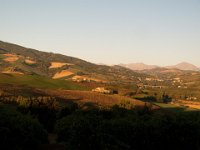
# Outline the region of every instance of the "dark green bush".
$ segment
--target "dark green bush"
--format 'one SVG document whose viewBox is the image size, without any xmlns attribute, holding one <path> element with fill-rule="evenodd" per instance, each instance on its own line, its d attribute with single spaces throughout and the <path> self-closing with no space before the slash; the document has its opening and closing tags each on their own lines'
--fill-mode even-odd
<svg viewBox="0 0 200 150">
<path fill-rule="evenodd" d="M 44 143 L 47 143 L 47 133 L 38 122 L 38 121 L 31 118 L 31 117 L 20 114 L 20 113 L 10 109 L 4 108 L 0 106 L 0 144 L 1 148 L 11 150 L 11 149 L 16 150 L 31 149 L 35 149 L 40 145 Z"/>
<path fill-rule="evenodd" d="M 101 145 L 100 146 L 97 140 L 98 140 L 98 126 L 102 124 L 100 123 L 101 119 L 98 116 L 89 114 L 90 115 L 84 114 L 86 115 L 80 114 L 74 114 L 76 115 L 71 115 L 60 120 L 57 125 L 56 128 L 57 131 L 59 136 L 58 137 L 58 141 L 62 142 L 62 141 L 66 142 L 67 146 L 71 149 L 75 150 L 76 148 L 77 150 L 84 149 L 98 149 Z"/>
<path fill-rule="evenodd" d="M 122 150 L 143 149 L 200 149 L 200 112 L 187 112 L 178 114 L 156 113 L 137 113 L 137 110 L 127 110 L 119 108 L 115 108 L 109 111 L 92 111 L 75 113 L 59 120 L 56 126 L 56 130 L 58 134 L 58 141 L 63 142 L 71 149 L 85 149 L 90 150 L 94 149 L 98 150 L 117 150 L 124 149 Z M 108 116 L 104 115 L 107 114 Z"/>
</svg>

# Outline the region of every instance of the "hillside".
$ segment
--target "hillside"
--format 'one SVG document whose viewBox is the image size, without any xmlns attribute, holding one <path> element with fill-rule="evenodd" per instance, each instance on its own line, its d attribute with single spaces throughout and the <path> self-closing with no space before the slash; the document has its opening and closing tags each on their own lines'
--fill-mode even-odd
<svg viewBox="0 0 200 150">
<path fill-rule="evenodd" d="M 0 85 L 3 85 L 8 87 L 12 85 L 17 86 L 21 86 L 25 88 L 34 87 L 34 88 L 51 89 L 59 89 L 76 90 L 89 90 L 89 88 L 83 85 L 81 85 L 77 83 L 69 81 L 58 80 L 54 80 L 50 78 L 36 75 L 28 75 L 10 74 L 4 74 L 0 73 Z"/>
<path fill-rule="evenodd" d="M 122 80 L 126 82 L 138 82 L 138 77 L 144 77 L 147 75 L 143 74 L 137 73 L 129 69 L 121 67 L 115 67 L 117 66 L 112 67 L 104 65 L 98 65 L 76 58 L 59 54 L 43 52 L 29 48 L 27 48 L 14 44 L 4 42 L 0 41 L 0 72 L 10 74 L 17 74 L 34 75 L 34 74 L 47 77 L 58 79 L 67 79 L 71 80 L 73 79 L 89 81 L 101 82 L 114 82 Z"/>
<path fill-rule="evenodd" d="M 200 72 L 187 70 L 181 70 L 176 68 L 164 68 L 142 64 L 138 64 L 138 68 L 134 71 L 122 65 L 107 66 L 105 65 L 98 65 L 76 58 L 59 54 L 49 53 L 36 50 L 4 42 L 0 42 L 0 106 L 9 112 L 20 113 L 25 121 L 24 115 L 28 116 L 32 119 L 37 120 L 36 124 L 42 124 L 36 128 L 44 130 L 46 141 L 38 144 L 42 150 L 48 149 L 65 149 L 71 146 L 77 147 L 81 141 L 86 148 L 91 140 L 87 141 L 91 136 L 95 135 L 95 141 L 102 141 L 98 139 L 106 139 L 104 135 L 116 138 L 116 142 L 112 143 L 114 150 L 117 143 L 126 143 L 119 145 L 120 149 L 138 149 L 134 146 L 141 148 L 145 144 L 141 142 L 144 138 L 152 139 L 152 131 L 156 131 L 154 137 L 158 137 L 157 132 L 159 128 L 159 136 L 167 137 L 171 142 L 171 134 L 168 135 L 169 131 L 173 132 L 180 130 L 178 136 L 182 137 L 182 127 L 185 131 L 185 125 L 174 128 L 181 121 L 174 122 L 173 118 L 179 118 L 179 113 L 200 109 L 200 103 L 198 102 L 200 98 L 199 89 L 200 91 Z M 1 119 L 10 120 L 14 122 L 9 124 L 12 130 L 12 124 L 17 124 L 19 121 L 2 115 Z M 94 91 L 98 87 L 103 87 L 106 91 L 116 91 L 108 93 Z M 32 133 L 23 126 L 18 125 L 20 132 Z M 188 119 L 193 118 L 189 116 L 185 118 L 187 127 L 192 121 L 196 125 L 197 123 Z M 15 136 L 24 139 L 17 131 Z M 151 128 L 156 126 L 155 130 L 149 130 L 148 124 Z M 169 124 L 175 124 L 168 131 Z M 106 145 L 110 144 L 110 140 L 102 142 L 107 144 Z M 167 142 L 164 139 L 160 148 Z M 120 131 L 124 132 L 123 134 L 115 135 Z M 174 117 L 169 121 L 169 115 Z M 34 139 L 40 139 L 38 134 Z M 11 138 L 14 136 L 6 135 L 7 137 Z M 149 143 L 155 143 L 154 139 Z M 78 141 L 70 141 L 78 138 Z M 92 149 L 96 149 L 95 143 Z M 83 149 L 79 145 L 77 149 Z M 15 128 L 11 134 L 15 133 Z M 139 131 L 135 136 L 135 131 Z M 85 136 L 80 138 L 80 134 Z M 159 145 L 160 141 L 154 145 Z M 26 145 L 24 141 L 22 147 Z M 33 129 L 34 133 L 38 130 Z M 177 137 L 172 140 L 176 141 Z M 23 125 L 28 123 L 20 123 Z M 196 126 L 192 127 L 196 130 Z M 192 129 L 188 129 L 189 133 Z M 187 137 L 191 137 L 190 133 Z M 133 145 L 133 141 L 137 141 Z M 197 136 L 198 141 L 200 136 Z M 107 148 L 112 150 L 112 147 Z M 90 147 L 85 149 L 91 149 Z"/>
</svg>

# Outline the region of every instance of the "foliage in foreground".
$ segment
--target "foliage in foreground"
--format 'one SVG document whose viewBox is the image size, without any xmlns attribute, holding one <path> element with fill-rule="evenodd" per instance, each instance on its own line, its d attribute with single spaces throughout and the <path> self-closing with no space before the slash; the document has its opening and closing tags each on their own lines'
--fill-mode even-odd
<svg viewBox="0 0 200 150">
<path fill-rule="evenodd" d="M 10 109 L 4 108 L 0 105 L 0 142 L 1 148 L 12 150 L 10 149 L 16 150 L 35 149 L 40 145 L 47 142 L 47 133 L 43 128 L 38 122 L 38 121 L 33 119 L 29 116 L 27 116 L 20 114 L 20 113 Z"/>
<path fill-rule="evenodd" d="M 153 113 L 142 110 L 126 110 L 122 108 L 116 107 L 111 110 L 106 110 L 80 111 L 73 114 L 65 117 L 58 121 L 56 126 L 56 130 L 58 134 L 58 142 L 64 142 L 69 149 L 79 150 L 83 149 L 110 150 L 118 150 L 122 149 L 126 150 L 133 149 L 200 149 L 200 112 L 190 112 L 179 114 L 174 114 L 172 115 L 164 113 Z"/>
<path fill-rule="evenodd" d="M 58 137 L 58 142 L 65 144 L 67 149 L 78 150 L 109 150 L 156 149 L 200 149 L 200 112 L 187 112 L 173 113 L 173 111 L 168 112 L 160 110 L 152 111 L 151 105 L 145 105 L 143 108 L 139 107 L 133 107 L 128 101 L 123 101 L 117 105 L 109 109 L 105 109 L 96 107 L 88 109 L 81 109 L 74 103 L 60 107 L 57 100 L 52 97 L 33 97 L 29 98 L 23 97 L 18 97 L 17 101 L 7 100 L 5 99 L 1 101 L 7 105 L 14 106 L 19 112 L 4 109 L 0 107 L 0 144 L 8 149 L 29 149 L 31 148 L 36 149 L 37 145 L 43 144 L 47 141 L 47 137 L 46 133 L 40 124 L 35 120 L 30 117 L 37 118 L 46 130 L 53 133 L 54 124 L 56 124 L 55 130 Z M 22 115 L 21 113 L 30 115 L 31 116 Z"/>
</svg>

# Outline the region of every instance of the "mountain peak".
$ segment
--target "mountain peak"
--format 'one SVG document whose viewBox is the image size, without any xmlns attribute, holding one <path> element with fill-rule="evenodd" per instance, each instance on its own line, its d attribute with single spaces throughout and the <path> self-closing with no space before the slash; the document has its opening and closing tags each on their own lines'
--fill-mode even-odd
<svg viewBox="0 0 200 150">
<path fill-rule="evenodd" d="M 120 64 L 121 66 L 134 70 L 147 70 L 157 68 L 159 67 L 155 65 L 148 65 L 141 62 L 138 63 L 134 63 L 126 64 Z"/>
<path fill-rule="evenodd" d="M 123 64 L 118 64 L 121 66 L 128 68 L 132 70 L 136 70 L 140 71 L 145 70 L 149 70 L 153 69 L 162 68 L 162 67 L 155 65 L 148 65 L 144 63 L 140 62 L 139 63 L 135 63 Z M 181 62 L 175 65 L 169 66 L 164 67 L 164 68 L 171 69 L 187 70 L 196 71 L 200 71 L 200 68 L 199 68 L 196 66 L 188 62 L 182 61 L 184 62 Z"/>
<path fill-rule="evenodd" d="M 184 61 L 177 64 L 178 65 L 182 64 L 187 65 L 193 65 L 191 63 Z"/>
<path fill-rule="evenodd" d="M 170 66 L 165 67 L 168 68 L 174 68 L 182 70 L 186 70 L 199 71 L 200 69 L 196 66 L 190 63 L 186 62 L 182 62 L 180 63 L 176 64 L 178 65 Z"/>
</svg>

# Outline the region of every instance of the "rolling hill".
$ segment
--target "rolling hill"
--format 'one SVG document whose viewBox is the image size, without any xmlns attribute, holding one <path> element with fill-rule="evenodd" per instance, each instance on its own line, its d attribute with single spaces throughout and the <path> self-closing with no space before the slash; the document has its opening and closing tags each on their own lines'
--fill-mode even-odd
<svg viewBox="0 0 200 150">
<path fill-rule="evenodd" d="M 49 53 L 29 48 L 27 48 L 14 44 L 0 41 L 0 73 L 16 75 L 22 75 L 26 76 L 27 75 L 31 76 L 32 75 L 36 75 L 56 79 L 72 80 L 83 81 L 89 81 L 104 83 L 113 83 L 132 82 L 136 83 L 141 81 L 137 78 L 144 78 L 150 75 L 135 72 L 127 68 L 119 66 L 115 66 L 97 65 L 83 60 L 78 58 L 67 56 L 61 54 Z"/>
</svg>

